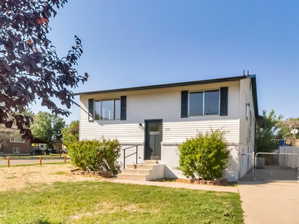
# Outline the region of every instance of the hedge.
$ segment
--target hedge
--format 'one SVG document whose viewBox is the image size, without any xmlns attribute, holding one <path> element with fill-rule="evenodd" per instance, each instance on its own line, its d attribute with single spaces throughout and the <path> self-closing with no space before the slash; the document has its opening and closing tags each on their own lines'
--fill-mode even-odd
<svg viewBox="0 0 299 224">
<path fill-rule="evenodd" d="M 73 164 L 79 168 L 85 171 L 98 171 L 101 175 L 101 173 L 106 176 L 109 174 L 112 176 L 116 175 L 120 169 L 119 164 L 116 162 L 120 155 L 120 143 L 116 140 L 104 140 L 106 139 L 100 141 L 96 140 L 88 140 L 75 142 L 69 145 L 68 150 L 69 155 Z"/>
<path fill-rule="evenodd" d="M 223 176 L 223 170 L 227 167 L 229 155 L 229 151 L 227 149 L 227 145 L 224 140 L 223 136 L 223 132 L 219 131 L 212 131 L 212 133 L 208 133 L 204 135 L 199 135 L 194 138 L 186 140 L 179 148 L 180 156 L 180 168 L 185 176 L 190 177 L 193 179 L 200 178 L 207 180 L 214 180 Z"/>
</svg>

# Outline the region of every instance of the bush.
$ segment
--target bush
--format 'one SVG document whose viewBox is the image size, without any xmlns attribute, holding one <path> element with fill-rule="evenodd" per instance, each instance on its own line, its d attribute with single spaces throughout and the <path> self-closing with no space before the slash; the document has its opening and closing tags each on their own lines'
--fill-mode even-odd
<svg viewBox="0 0 299 224">
<path fill-rule="evenodd" d="M 226 144 L 223 137 L 223 132 L 218 131 L 214 131 L 210 134 L 200 135 L 198 137 L 186 140 L 179 148 L 180 152 L 180 168 L 186 177 L 191 177 L 192 179 L 201 178 L 208 180 L 213 180 L 222 177 L 224 170 L 227 166 L 229 156 L 229 152 Z"/>
<path fill-rule="evenodd" d="M 69 145 L 69 153 L 72 163 L 76 166 L 85 171 L 97 171 L 102 175 L 109 176 L 113 176 L 117 174 L 120 170 L 117 161 L 120 155 L 120 143 L 116 140 L 104 140 L 100 141 L 94 140 L 89 140 L 85 141 L 79 141 Z"/>
</svg>

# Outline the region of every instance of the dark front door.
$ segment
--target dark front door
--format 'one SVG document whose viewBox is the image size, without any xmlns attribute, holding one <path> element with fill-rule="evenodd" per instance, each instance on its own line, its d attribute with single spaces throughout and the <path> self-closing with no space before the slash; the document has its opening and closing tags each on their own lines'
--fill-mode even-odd
<svg viewBox="0 0 299 224">
<path fill-rule="evenodd" d="M 147 160 L 160 160 L 161 158 L 161 151 L 162 131 L 162 120 L 146 120 L 145 123 L 145 152 L 144 159 Z"/>
</svg>

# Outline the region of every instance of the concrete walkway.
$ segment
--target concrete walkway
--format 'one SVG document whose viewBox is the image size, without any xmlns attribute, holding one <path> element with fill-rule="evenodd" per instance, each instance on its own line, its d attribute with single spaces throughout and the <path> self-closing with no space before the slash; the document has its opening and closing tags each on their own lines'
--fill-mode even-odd
<svg viewBox="0 0 299 224">
<path fill-rule="evenodd" d="M 271 182 L 267 183 L 263 182 L 241 182 L 238 187 L 240 194 L 242 202 L 242 207 L 244 211 L 245 224 L 299 224 L 299 182 Z"/>
<path fill-rule="evenodd" d="M 198 190 L 204 190 L 222 192 L 227 192 L 238 193 L 238 187 L 230 186 L 222 186 L 208 185 L 192 184 L 176 182 L 167 181 L 163 182 L 135 180 L 119 179 L 115 178 L 117 179 L 104 179 L 103 181 L 111 182 L 115 183 L 132 184 L 144 185 L 155 186 L 163 187 L 180 188 Z"/>
</svg>

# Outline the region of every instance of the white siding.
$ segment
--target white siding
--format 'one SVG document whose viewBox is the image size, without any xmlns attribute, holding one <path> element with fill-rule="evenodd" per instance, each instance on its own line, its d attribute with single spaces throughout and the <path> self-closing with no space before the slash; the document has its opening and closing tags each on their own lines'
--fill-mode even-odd
<svg viewBox="0 0 299 224">
<path fill-rule="evenodd" d="M 240 177 L 244 176 L 253 166 L 253 155 L 255 143 L 255 116 L 253 98 L 252 92 L 251 79 L 247 78 L 249 79 L 244 79 L 240 80 L 240 156 Z M 246 114 L 246 104 L 250 105 L 249 109 L 248 114 Z M 251 114 L 251 116 L 246 116 Z"/>
<path fill-rule="evenodd" d="M 200 133 L 204 133 L 213 130 L 220 129 L 226 132 L 226 138 L 229 143 L 239 143 L 239 82 L 224 83 L 204 85 L 197 85 L 186 87 L 146 91 L 141 93 L 137 92 L 131 92 L 108 95 L 80 96 L 80 105 L 87 111 L 88 98 L 93 98 L 98 99 L 105 98 L 118 97 L 122 95 L 127 95 L 127 121 L 99 121 L 89 122 L 87 113 L 81 110 L 80 127 L 80 139 L 99 139 L 104 137 L 111 139 L 116 138 L 122 143 L 143 143 L 144 139 L 144 129 L 139 124 L 144 125 L 144 120 L 149 119 L 163 119 L 163 141 L 170 143 L 180 143 L 187 138 L 193 137 Z M 197 91 L 207 89 L 215 89 L 224 86 L 229 86 L 228 116 L 203 116 L 187 118 L 180 118 L 181 102 L 181 90 Z"/>
<path fill-rule="evenodd" d="M 83 127 L 81 128 L 80 129 L 80 138 L 81 140 L 88 139 L 100 139 L 104 138 L 109 139 L 118 139 L 121 143 L 125 144 L 126 143 L 143 143 L 144 137 L 144 132 L 143 128 L 140 128 L 138 123 L 134 123 L 106 124 L 101 124 L 97 121 L 89 123 L 88 121 L 86 122 L 82 122 L 79 124 Z"/>
<path fill-rule="evenodd" d="M 239 144 L 239 119 L 230 119 L 228 120 L 215 120 L 193 121 L 171 122 L 167 122 L 163 123 L 163 143 L 181 143 L 188 138 L 194 137 L 200 134 L 204 134 L 211 131 L 220 130 L 225 132 L 225 137 L 228 143 L 233 144 Z"/>
</svg>

